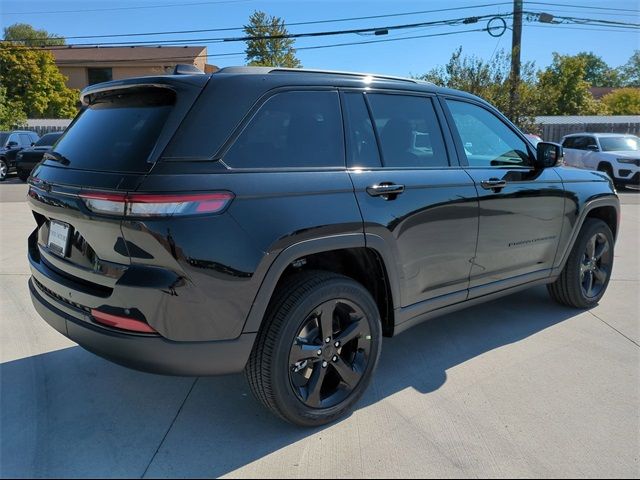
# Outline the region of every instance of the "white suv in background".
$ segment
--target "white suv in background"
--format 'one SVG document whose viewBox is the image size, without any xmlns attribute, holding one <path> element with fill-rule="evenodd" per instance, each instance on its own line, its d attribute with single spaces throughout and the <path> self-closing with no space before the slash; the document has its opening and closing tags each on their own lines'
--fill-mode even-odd
<svg viewBox="0 0 640 480">
<path fill-rule="evenodd" d="M 634 135 L 607 133 L 582 133 L 568 135 L 562 138 L 562 145 L 564 149 L 564 161 L 566 165 L 584 169 L 590 169 L 606 172 L 618 188 L 626 186 L 640 188 L 640 138 Z"/>
</svg>

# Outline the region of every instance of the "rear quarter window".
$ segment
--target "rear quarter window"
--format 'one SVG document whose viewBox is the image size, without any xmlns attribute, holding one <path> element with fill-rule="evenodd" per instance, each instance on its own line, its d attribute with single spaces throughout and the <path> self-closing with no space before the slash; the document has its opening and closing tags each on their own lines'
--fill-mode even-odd
<svg viewBox="0 0 640 480">
<path fill-rule="evenodd" d="M 345 160 L 343 131 L 338 93 L 333 91 L 290 91 L 276 94 L 268 99 L 257 111 L 222 159 L 231 169 L 259 169 L 345 167 Z"/>
</svg>

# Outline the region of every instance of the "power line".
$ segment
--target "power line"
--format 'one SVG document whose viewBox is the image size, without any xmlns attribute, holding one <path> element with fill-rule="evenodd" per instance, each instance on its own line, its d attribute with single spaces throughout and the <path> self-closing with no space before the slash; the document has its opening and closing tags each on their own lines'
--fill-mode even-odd
<svg viewBox="0 0 640 480">
<path fill-rule="evenodd" d="M 546 2 L 530 1 L 527 0 L 526 4 L 542 5 L 546 6 L 565 7 L 570 7 L 575 8 L 595 10 L 614 11 L 629 12 L 633 12 L 637 13 L 637 9 L 627 9 L 604 7 L 588 6 L 582 5 L 570 4 L 566 4 Z"/>
<path fill-rule="evenodd" d="M 286 28 L 296 26 L 344 22 L 375 19 L 427 14 L 432 13 L 483 8 L 494 6 L 510 5 L 508 1 L 504 2 L 491 3 L 476 5 L 465 7 L 457 7 L 429 10 L 377 15 L 331 19 L 285 23 L 283 26 Z M 72 39 L 109 38 L 141 36 L 164 35 L 198 33 L 211 32 L 234 31 L 243 30 L 244 26 L 239 27 L 232 27 L 208 29 L 170 31 L 135 33 L 115 34 L 99 35 L 69 36 L 63 37 L 59 35 L 54 38 L 67 40 Z M 16 39 L 11 42 L 29 41 L 31 39 Z"/>
<path fill-rule="evenodd" d="M 133 47 L 137 45 L 163 45 L 179 43 L 219 43 L 242 42 L 256 40 L 311 38 L 362 33 L 374 33 L 378 31 L 387 31 L 407 29 L 429 26 L 437 26 L 467 24 L 477 23 L 481 20 L 497 17 L 507 17 L 512 14 L 486 14 L 481 16 L 464 17 L 426 22 L 407 24 L 339 30 L 321 31 L 301 33 L 290 33 L 279 35 L 249 36 L 237 37 L 225 37 L 186 39 L 178 39 L 145 41 L 139 42 L 133 45 L 129 42 L 104 42 L 89 44 L 78 44 L 43 47 L 26 47 L 30 48 L 52 50 L 60 50 L 72 48 L 77 49 L 81 49 L 101 47 L 109 47 L 123 45 Z M 14 47 L 1 47 L 4 48 L 16 48 Z"/>
<path fill-rule="evenodd" d="M 449 32 L 444 32 L 408 37 L 384 39 L 350 42 L 344 42 L 340 43 L 311 46 L 295 48 L 296 51 L 301 50 L 310 50 L 339 47 L 378 43 L 383 43 L 423 38 L 453 35 L 457 34 L 487 31 L 487 27 Z M 104 60 L 94 60 L 82 61 L 83 64 L 127 62 L 154 61 L 161 61 L 181 59 L 185 59 L 185 56 L 177 57 L 154 58 L 140 59 Z M 193 58 L 211 57 L 244 56 L 246 52 L 236 52 L 232 53 L 198 55 Z M 69 61 L 66 64 L 70 65 L 78 62 Z M 64 65 L 66 62 L 59 62 L 60 65 Z"/>
<path fill-rule="evenodd" d="M 130 7 L 116 7 L 96 9 L 72 10 L 68 10 L 25 12 L 3 12 L 3 15 L 22 15 L 45 14 L 74 13 L 85 13 L 105 11 L 131 10 L 140 9 L 144 9 L 163 8 L 193 6 L 217 4 L 242 3 L 253 0 L 215 0 L 213 1 L 208 1 L 189 3 L 183 3 L 159 5 L 132 6 Z"/>
</svg>

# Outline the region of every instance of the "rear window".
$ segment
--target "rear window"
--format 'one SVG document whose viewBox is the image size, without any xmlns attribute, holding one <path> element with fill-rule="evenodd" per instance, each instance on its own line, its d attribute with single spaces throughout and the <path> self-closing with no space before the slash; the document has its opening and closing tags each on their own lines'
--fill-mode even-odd
<svg viewBox="0 0 640 480">
<path fill-rule="evenodd" d="M 147 172 L 151 166 L 148 160 L 175 101 L 175 93 L 167 89 L 148 89 L 104 96 L 98 99 L 80 113 L 55 147 L 55 152 L 67 167 L 76 169 L 126 172 Z"/>
</svg>

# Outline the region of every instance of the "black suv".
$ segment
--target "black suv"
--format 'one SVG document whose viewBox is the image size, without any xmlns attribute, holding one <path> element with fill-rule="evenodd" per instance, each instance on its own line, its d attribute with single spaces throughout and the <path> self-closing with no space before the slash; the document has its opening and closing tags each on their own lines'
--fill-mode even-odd
<svg viewBox="0 0 640 480">
<path fill-rule="evenodd" d="M 52 132 L 44 134 L 33 146 L 24 149 L 17 154 L 15 164 L 18 177 L 23 181 L 27 180 L 34 166 L 42 160 L 44 153 L 50 150 L 57 140 L 62 136 L 63 132 Z"/>
<path fill-rule="evenodd" d="M 10 131 L 0 132 L 0 181 L 4 181 L 11 170 L 15 168 L 16 159 L 18 152 L 35 144 L 39 139 L 38 134 L 32 131 L 18 130 Z"/>
<path fill-rule="evenodd" d="M 81 94 L 84 108 L 30 177 L 29 200 L 38 226 L 29 239 L 30 289 L 35 308 L 51 326 L 92 352 L 123 365 L 152 372 L 180 375 L 210 375 L 245 371 L 256 398 L 282 418 L 301 425 L 318 425 L 334 420 L 354 405 L 369 383 L 380 354 L 382 336 L 392 336 L 427 319 L 540 284 L 547 284 L 552 297 L 571 307 L 588 308 L 600 301 L 610 279 L 620 206 L 610 179 L 603 173 L 563 168 L 561 146 L 542 142 L 536 149 L 504 116 L 478 97 L 413 80 L 358 74 L 263 68 L 226 68 L 210 75 L 173 75 L 116 81 L 90 86 Z"/>
</svg>

